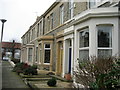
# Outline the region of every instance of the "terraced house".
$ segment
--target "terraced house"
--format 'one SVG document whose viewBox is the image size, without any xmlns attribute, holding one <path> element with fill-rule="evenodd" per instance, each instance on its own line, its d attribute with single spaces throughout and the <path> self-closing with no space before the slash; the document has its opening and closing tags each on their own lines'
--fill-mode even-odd
<svg viewBox="0 0 120 90">
<path fill-rule="evenodd" d="M 65 73 L 70 73 L 72 76 L 74 71 L 77 64 L 77 58 L 84 59 L 86 59 L 91 56 L 96 56 L 98 57 L 103 56 L 105 57 L 113 55 L 120 56 L 120 19 L 119 6 L 119 2 L 116 0 L 90 0 L 84 1 L 86 0 L 81 1 L 75 0 L 66 0 L 66 2 L 60 0 L 58 1 L 53 3 L 50 7 L 44 14 L 39 17 L 37 17 L 36 21 L 22 37 L 22 50 L 21 61 L 30 64 L 34 64 L 38 65 L 40 71 L 41 70 L 53 72 L 57 75 L 64 77 Z"/>
</svg>

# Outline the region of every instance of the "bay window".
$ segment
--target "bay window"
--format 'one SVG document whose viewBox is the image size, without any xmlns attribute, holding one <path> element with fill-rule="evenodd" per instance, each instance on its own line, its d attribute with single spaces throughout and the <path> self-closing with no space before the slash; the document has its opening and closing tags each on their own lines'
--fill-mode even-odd
<svg viewBox="0 0 120 90">
<path fill-rule="evenodd" d="M 28 50 L 28 61 L 31 62 L 32 62 L 32 50 L 34 49 L 30 48 Z"/>
<path fill-rule="evenodd" d="M 87 28 L 83 29 L 82 29 L 79 34 L 79 56 L 80 60 L 84 60 L 82 59 L 87 60 L 89 57 L 89 29 Z"/>
<path fill-rule="evenodd" d="M 44 44 L 44 63 L 50 63 L 50 59 L 51 49 L 50 44 Z"/>
<path fill-rule="evenodd" d="M 40 42 L 39 47 L 39 63 L 41 63 L 43 58 L 42 45 Z"/>
<path fill-rule="evenodd" d="M 39 57 L 38 52 L 38 47 L 36 47 L 36 60 L 37 62 L 39 58 L 38 55 Z"/>
<path fill-rule="evenodd" d="M 98 45 L 97 44 L 98 47 L 98 57 L 107 57 L 112 55 L 112 26 L 110 25 L 101 25 L 97 26 L 97 28 L 98 32 L 97 30 Z"/>
</svg>

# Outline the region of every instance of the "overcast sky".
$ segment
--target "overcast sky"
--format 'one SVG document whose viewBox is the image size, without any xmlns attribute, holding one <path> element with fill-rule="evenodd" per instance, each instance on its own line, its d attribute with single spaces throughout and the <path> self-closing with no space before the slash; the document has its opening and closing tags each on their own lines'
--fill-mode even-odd
<svg viewBox="0 0 120 90">
<path fill-rule="evenodd" d="M 37 16 L 39 16 L 43 14 L 56 0 L 0 0 L 0 19 L 5 19 L 8 21 L 4 24 L 4 28 L 3 41 L 9 41 L 14 39 L 20 42 L 21 42 L 21 37 L 29 28 L 35 21 Z M 2 24 L 0 21 L 0 37 L 1 35 Z"/>
</svg>

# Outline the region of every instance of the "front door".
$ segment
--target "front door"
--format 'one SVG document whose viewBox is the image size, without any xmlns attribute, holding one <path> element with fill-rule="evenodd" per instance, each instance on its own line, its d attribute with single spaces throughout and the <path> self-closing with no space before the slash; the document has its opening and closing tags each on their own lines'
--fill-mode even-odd
<svg viewBox="0 0 120 90">
<path fill-rule="evenodd" d="M 72 48 L 70 46 L 69 51 L 69 65 L 68 72 L 71 73 L 71 56 Z"/>
</svg>

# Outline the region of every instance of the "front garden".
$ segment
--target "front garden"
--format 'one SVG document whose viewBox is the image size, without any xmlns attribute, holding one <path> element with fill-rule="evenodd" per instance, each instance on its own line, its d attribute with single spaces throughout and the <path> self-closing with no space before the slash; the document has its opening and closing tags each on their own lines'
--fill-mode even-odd
<svg viewBox="0 0 120 90">
<path fill-rule="evenodd" d="M 85 86 L 85 88 L 91 88 L 93 90 L 98 90 L 102 88 L 102 89 L 104 88 L 109 90 L 109 89 L 113 90 L 112 89 L 120 88 L 120 58 L 112 57 L 102 58 L 104 57 L 100 58 L 92 57 L 90 58 L 88 59 L 90 60 L 79 60 L 78 58 L 79 65 L 78 63 L 77 71 L 74 72 L 74 73 L 76 77 L 76 82 L 80 84 Z"/>
<path fill-rule="evenodd" d="M 55 73 L 49 72 L 47 74 L 43 73 L 38 73 L 37 70 L 37 66 L 35 65 L 32 66 L 27 64 L 28 63 L 18 63 L 14 66 L 13 71 L 14 72 L 16 72 L 23 80 L 27 85 L 33 89 L 44 88 L 71 88 L 71 86 L 69 84 L 73 83 L 71 82 L 67 82 L 67 80 L 62 79 L 58 78 L 53 74 Z"/>
</svg>

